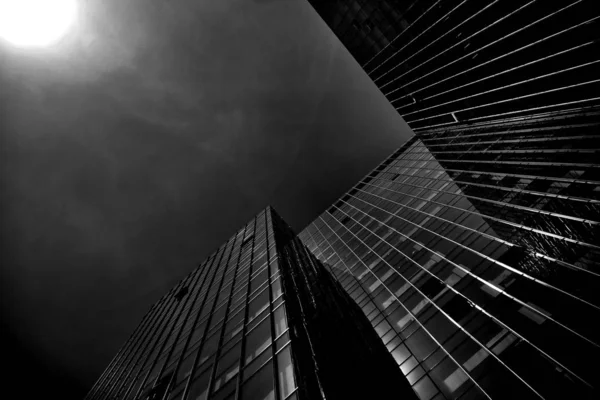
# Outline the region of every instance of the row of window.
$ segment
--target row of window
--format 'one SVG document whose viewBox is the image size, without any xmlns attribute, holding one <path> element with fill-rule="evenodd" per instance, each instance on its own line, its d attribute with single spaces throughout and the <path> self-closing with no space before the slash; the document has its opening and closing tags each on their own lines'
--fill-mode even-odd
<svg viewBox="0 0 600 400">
<path fill-rule="evenodd" d="M 443 376 L 432 373 L 435 366 L 419 365 L 443 395 L 453 399 L 458 388 L 482 386 L 489 394 L 500 389 L 488 382 L 487 372 L 506 376 L 525 392 L 533 393 L 526 387 L 540 377 L 521 368 L 519 355 L 529 351 L 539 370 L 550 367 L 557 376 L 552 391 L 558 393 L 569 385 L 568 380 L 591 382 L 591 375 L 573 354 L 566 354 L 564 342 L 569 342 L 582 351 L 594 349 L 585 338 L 594 336 L 598 331 L 588 322 L 590 315 L 597 314 L 595 309 L 568 294 L 574 290 L 569 285 L 582 282 L 572 269 L 559 266 L 570 278 L 563 281 L 564 293 L 549 285 L 540 285 L 532 278 L 533 270 L 520 271 L 511 267 L 549 267 L 529 259 L 518 247 L 499 238 L 493 227 L 478 215 L 477 211 L 441 170 L 429 172 L 428 179 L 422 179 L 418 169 L 435 163 L 428 154 L 419 150 L 418 159 L 410 155 L 408 162 L 401 157 L 373 175 L 370 181 L 359 185 L 301 234 L 301 238 L 321 260 L 332 265 L 332 270 L 363 309 L 386 344 L 395 337 L 409 349 L 419 364 L 438 351 L 461 366 Z M 390 190 L 392 183 L 376 179 L 393 168 L 405 168 L 404 182 Z M 428 337 L 411 346 L 409 340 L 416 331 Z M 461 346 L 451 341 L 459 335 L 465 344 Z M 481 373 L 477 367 L 489 364 L 495 365 Z M 409 357 L 398 357 L 397 361 L 403 366 Z M 415 369 L 407 366 L 401 369 L 411 375 Z M 436 393 L 427 390 L 428 395 L 419 394 L 429 399 Z M 344 269 L 351 274 L 342 279 Z M 549 391 L 536 386 L 536 391 Z"/>
<path fill-rule="evenodd" d="M 245 377 L 241 387 L 245 398 L 251 400 L 274 399 L 273 393 L 260 397 L 259 393 L 252 394 L 268 367 L 263 364 L 280 365 L 284 374 L 279 385 L 282 393 L 276 397 L 282 399 L 292 396 L 295 386 L 289 353 L 289 338 L 276 254 L 274 250 L 273 230 L 269 227 L 270 216 L 263 212 L 216 252 L 200 267 L 183 280 L 154 306 L 92 391 L 89 398 L 100 399 L 115 396 L 132 399 L 141 396 L 158 396 L 158 391 L 171 390 L 170 398 L 181 398 L 189 376 L 196 363 L 195 375 L 213 376 L 211 398 L 227 398 L 228 387 L 236 388 L 235 383 L 241 364 Z M 196 383 L 190 390 L 199 390 Z M 267 241 L 270 245 L 267 252 Z"/>
</svg>

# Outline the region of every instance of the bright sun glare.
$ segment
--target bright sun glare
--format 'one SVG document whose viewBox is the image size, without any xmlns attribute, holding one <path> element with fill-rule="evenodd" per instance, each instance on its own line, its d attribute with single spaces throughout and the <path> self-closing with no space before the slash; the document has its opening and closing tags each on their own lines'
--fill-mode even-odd
<svg viewBox="0 0 600 400">
<path fill-rule="evenodd" d="M 75 20 L 76 12 L 76 0 L 0 0 L 0 37 L 16 46 L 29 47 L 37 47 L 48 46 L 56 42 L 64 36 Z"/>
</svg>

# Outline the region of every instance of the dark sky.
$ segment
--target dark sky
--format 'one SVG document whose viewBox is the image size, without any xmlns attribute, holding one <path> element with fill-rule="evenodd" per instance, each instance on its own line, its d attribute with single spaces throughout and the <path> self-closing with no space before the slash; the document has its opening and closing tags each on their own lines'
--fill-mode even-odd
<svg viewBox="0 0 600 400">
<path fill-rule="evenodd" d="M 26 391 L 22 398 L 82 398 L 151 304 L 263 207 L 270 203 L 298 231 L 410 136 L 410 130 L 305 0 L 80 0 L 82 11 L 78 24 L 61 44 L 43 51 L 17 50 L 0 41 L 0 147 L 1 285 L 2 329 L 10 355 L 3 354 L 3 365 L 12 365 L 11 383 Z"/>
</svg>

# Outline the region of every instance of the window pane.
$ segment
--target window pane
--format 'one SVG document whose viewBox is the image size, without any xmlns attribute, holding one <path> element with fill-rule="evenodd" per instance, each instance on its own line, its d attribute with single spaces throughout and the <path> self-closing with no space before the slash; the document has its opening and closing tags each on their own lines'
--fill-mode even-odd
<svg viewBox="0 0 600 400">
<path fill-rule="evenodd" d="M 226 371 L 230 371 L 234 367 L 236 366 L 240 357 L 241 347 L 241 341 L 234 345 L 232 349 L 223 354 L 219 360 L 217 369 L 216 374 L 218 376 L 222 373 Z"/>
<path fill-rule="evenodd" d="M 290 350 L 290 346 L 289 346 L 277 355 L 278 370 L 278 376 L 280 387 L 280 393 L 282 398 L 284 398 L 288 395 L 295 389 L 295 385 L 293 369 L 291 358 Z"/>
<path fill-rule="evenodd" d="M 412 387 L 419 396 L 420 400 L 427 400 L 431 399 L 434 395 L 438 393 L 438 391 L 429 377 L 425 376 Z"/>
<path fill-rule="evenodd" d="M 281 286 L 281 282 L 279 278 L 278 279 L 274 281 L 271 285 L 272 290 L 274 299 L 278 297 L 282 293 Z"/>
<path fill-rule="evenodd" d="M 287 329 L 287 320 L 285 311 L 284 306 L 280 306 L 274 313 L 274 317 L 275 329 L 276 336 L 278 336 Z"/>
<path fill-rule="evenodd" d="M 189 393 L 188 398 L 196 400 L 205 400 L 208 388 L 208 384 L 210 376 L 210 369 L 205 371 L 202 375 L 191 384 Z"/>
<path fill-rule="evenodd" d="M 248 317 L 248 321 L 252 320 L 255 317 L 267 307 L 269 302 L 269 297 L 268 290 L 265 290 L 256 298 L 251 302 L 249 306 Z"/>
<path fill-rule="evenodd" d="M 246 364 L 258 355 L 271 343 L 270 326 L 270 318 L 267 318 L 257 326 L 256 329 L 252 330 L 246 338 L 246 345 L 245 362 Z"/>
<path fill-rule="evenodd" d="M 274 393 L 273 370 L 272 362 L 270 362 L 258 372 L 253 376 L 242 386 L 242 400 L 274 400 Z"/>
<path fill-rule="evenodd" d="M 265 268 L 253 278 L 251 282 L 251 286 L 250 293 L 257 289 L 267 281 L 268 275 L 268 270 L 269 269 Z"/>
<path fill-rule="evenodd" d="M 216 352 L 219 336 L 218 338 L 218 334 L 214 334 L 209 338 L 207 340 L 203 347 L 200 359 L 199 364 L 201 364 Z"/>
</svg>

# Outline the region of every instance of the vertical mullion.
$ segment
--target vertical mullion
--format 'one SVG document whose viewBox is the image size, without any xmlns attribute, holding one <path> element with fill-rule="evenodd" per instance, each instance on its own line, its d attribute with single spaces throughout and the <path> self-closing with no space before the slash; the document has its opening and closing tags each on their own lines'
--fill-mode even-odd
<svg viewBox="0 0 600 400">
<path fill-rule="evenodd" d="M 276 351 L 276 337 L 274 316 L 273 309 L 273 293 L 271 287 L 271 278 L 273 274 L 270 261 L 271 257 L 269 249 L 270 248 L 269 237 L 269 226 L 273 231 L 273 241 L 276 241 L 275 236 L 273 220 L 270 207 L 268 207 L 265 213 L 265 228 L 266 232 L 265 239 L 265 244 L 267 253 L 268 283 L 267 289 L 269 293 L 270 328 L 272 340 L 271 345 L 271 349 L 273 360 L 272 367 L 274 386 L 275 400 L 282 400 L 280 395 L 281 391 L 278 376 L 279 371 L 278 367 Z M 278 254 L 278 250 L 275 245 L 274 250 L 276 257 Z M 279 262 L 278 257 L 275 262 Z M 269 224 L 269 218 L 271 221 Z"/>
<path fill-rule="evenodd" d="M 168 383 L 163 399 L 165 400 L 169 397 L 169 392 L 179 371 L 182 361 L 184 358 L 195 327 L 199 319 L 201 312 L 202 306 L 208 295 L 209 291 L 207 287 L 206 293 L 203 296 L 202 304 L 197 311 L 184 344 L 181 354 L 174 367 L 173 374 Z M 210 260 L 211 262 L 206 274 L 203 275 L 202 282 L 199 286 L 197 281 L 194 286 L 199 287 L 192 303 L 190 306 L 186 320 L 188 319 L 200 295 L 202 288 L 206 282 L 213 265 L 215 265 L 214 260 L 218 258 L 216 256 Z M 185 327 L 186 323 L 182 322 L 180 334 Z M 177 338 L 172 348 L 176 347 Z M 167 357 L 167 362 L 171 355 L 170 353 Z M 215 270 L 218 269 L 218 262 Z M 213 272 L 212 276 L 217 275 Z"/>
<path fill-rule="evenodd" d="M 152 353 L 160 340 L 162 333 L 168 324 L 172 315 L 171 308 L 177 303 L 171 298 L 166 298 L 163 304 L 163 314 L 155 329 L 152 330 L 150 340 L 147 341 L 145 346 L 139 355 L 143 355 L 148 348 L 148 355 L 142 360 L 142 364 L 134 377 L 130 381 L 130 383 L 126 391 L 123 396 L 124 399 L 129 395 L 135 384 L 139 378 L 141 373 L 144 369 L 149 357 Z M 134 370 L 130 370 L 126 378 L 127 380 L 133 371 Z M 118 391 L 120 394 L 122 387 Z"/>
<path fill-rule="evenodd" d="M 114 392 L 119 393 L 126 381 L 124 378 L 119 387 L 118 383 L 123 375 L 129 368 L 129 366 L 135 359 L 139 359 L 144 352 L 150 342 L 145 339 L 149 336 L 149 334 L 151 338 L 155 330 L 155 326 L 160 326 L 162 322 L 167 315 L 166 306 L 168 299 L 165 298 L 160 300 L 160 310 L 157 306 L 156 318 L 151 326 L 147 328 L 143 338 L 140 343 L 145 343 L 141 350 L 138 348 L 131 358 L 127 362 L 127 367 L 121 370 L 116 378 L 113 376 L 111 379 L 111 387 L 107 393 L 107 395 Z M 126 375 L 129 376 L 130 372 Z"/>
<path fill-rule="evenodd" d="M 157 364 L 162 352 L 168 341 L 170 334 L 174 328 L 174 325 L 182 312 L 184 307 L 180 305 L 180 301 L 174 299 L 172 295 L 175 291 L 171 290 L 167 295 L 172 301 L 173 308 L 169 314 L 169 318 L 166 324 L 162 328 L 157 341 L 155 343 L 152 350 L 154 349 L 164 334 L 164 338 L 141 383 L 134 397 L 135 398 L 139 397 L 142 392 L 153 369 Z M 195 276 L 191 276 L 183 282 L 190 283 Z M 174 288 L 178 290 L 182 286 L 183 281 Z M 180 310 L 176 312 L 178 307 Z M 189 298 L 185 300 L 189 300 Z"/>
<path fill-rule="evenodd" d="M 168 342 L 172 336 L 177 322 L 183 313 L 191 298 L 191 290 L 189 290 L 189 294 L 183 303 L 179 299 L 177 302 L 179 309 L 174 318 L 173 323 L 168 332 L 162 345 L 157 354 L 156 358 L 148 370 L 146 377 L 141 385 L 142 388 L 145 384 L 147 379 L 152 372 L 153 368 L 157 365 L 162 354 Z M 159 369 L 156 377 L 154 381 L 151 385 L 154 386 L 159 380 L 169 360 L 168 359 L 177 343 L 178 336 L 185 324 L 183 321 L 167 355 L 164 357 L 165 359 L 162 365 Z M 193 274 L 188 278 L 186 283 L 177 285 L 177 289 L 185 286 L 194 287 L 200 279 L 202 274 Z M 193 301 L 188 311 L 188 313 L 192 310 Z"/>
<path fill-rule="evenodd" d="M 134 378 L 128 389 L 124 395 L 123 398 L 127 397 L 133 386 L 132 386 L 136 381 L 138 377 L 140 372 L 144 369 L 145 364 L 147 360 L 144 360 L 142 365 L 139 370 L 137 375 Z M 202 270 L 202 273 L 206 275 L 210 272 L 210 267 L 209 262 L 207 262 Z M 133 371 L 133 367 L 128 373 L 129 374 L 126 376 L 125 380 L 126 382 Z M 146 342 L 146 347 L 149 345 L 151 341 Z M 117 398 L 119 396 L 120 390 L 117 394 Z M 142 354 L 145 352 L 145 348 L 143 352 L 142 350 Z M 160 322 L 159 325 L 157 326 L 160 326 Z M 150 350 L 149 355 L 151 352 Z"/>
<path fill-rule="evenodd" d="M 256 241 L 256 227 L 258 223 L 257 218 L 255 218 L 255 235 L 252 239 L 252 251 L 251 251 L 248 277 L 244 308 L 244 316 L 242 332 L 242 342 L 240 350 L 241 357 L 240 358 L 240 372 L 237 377 L 235 399 L 244 398 L 241 394 L 241 390 L 243 383 L 243 369 L 246 367 L 245 362 L 242 363 L 246 349 L 246 338 L 248 319 L 249 303 L 250 291 L 251 287 L 250 283 L 254 272 L 253 264 Z"/>
<path fill-rule="evenodd" d="M 84 399 L 94 399 L 99 392 L 101 387 L 106 383 L 111 380 L 116 373 L 126 357 L 128 357 L 135 347 L 148 324 L 156 317 L 156 313 L 152 312 L 157 308 L 153 305 L 150 310 L 146 314 L 131 336 L 122 347 L 93 387 L 89 394 Z"/>
<path fill-rule="evenodd" d="M 210 289 L 218 273 L 221 260 L 227 249 L 228 241 L 219 251 L 212 260 L 211 266 L 212 272 L 210 281 L 203 296 L 202 302 L 198 310 L 194 321 L 190 331 L 185 348 L 189 345 L 193 332 L 200 318 L 202 311 L 210 293 Z M 195 370 L 195 364 L 203 346 L 208 327 L 208 323 L 204 330 L 203 335 L 200 340 L 200 344 L 195 356 L 194 364 L 190 370 L 189 378 L 193 377 Z M 176 367 L 174 375 L 176 376 L 181 365 L 181 357 Z M 181 397 L 185 399 L 185 391 Z M 186 384 L 186 390 L 189 383 L 188 381 Z"/>
<path fill-rule="evenodd" d="M 209 383 L 207 391 L 207 396 L 211 396 L 214 387 L 217 369 L 222 348 L 225 329 L 226 329 L 227 321 L 233 296 L 238 273 L 245 235 L 249 227 L 246 224 L 243 235 L 241 235 L 242 240 L 239 249 L 230 291 L 226 305 L 226 310 L 220 330 L 218 343 L 214 361 L 210 374 Z M 242 344 L 240 347 L 240 358 L 238 361 L 239 366 L 238 378 L 241 373 L 241 362 L 243 354 L 244 337 L 242 334 Z M 256 221 L 253 219 L 253 235 L 256 231 Z M 250 263 L 252 260 L 252 253 L 254 245 L 254 238 L 252 238 L 252 248 L 250 258 Z M 239 383 L 236 378 L 236 393 L 238 390 L 237 388 Z"/>
<path fill-rule="evenodd" d="M 187 379 L 181 399 L 186 399 L 193 379 L 200 355 L 202 351 L 207 338 L 206 336 L 208 333 L 210 325 L 218 297 L 216 297 L 212 305 L 206 321 L 206 326 L 205 326 L 201 343 L 196 352 L 194 361 L 188 378 Z M 229 253 L 225 262 L 223 271 L 218 286 L 219 290 L 217 290 L 215 296 L 217 296 L 224 280 L 228 267 L 228 263 L 237 238 L 237 234 L 224 248 L 221 254 L 210 285 L 207 289 L 207 293 L 205 297 L 204 302 L 208 299 L 209 292 L 219 271 L 219 268 L 222 264 L 223 256 L 227 251 Z M 232 247 L 228 247 L 230 243 Z"/>
</svg>

